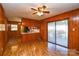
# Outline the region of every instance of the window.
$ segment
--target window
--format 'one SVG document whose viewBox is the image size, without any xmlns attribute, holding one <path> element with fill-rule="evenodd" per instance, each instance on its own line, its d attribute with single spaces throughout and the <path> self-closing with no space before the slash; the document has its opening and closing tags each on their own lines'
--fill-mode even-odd
<svg viewBox="0 0 79 59">
<path fill-rule="evenodd" d="M 0 31 L 5 31 L 5 24 L 0 24 Z"/>
<path fill-rule="evenodd" d="M 16 24 L 11 24 L 11 31 L 17 31 L 18 29 Z"/>
</svg>

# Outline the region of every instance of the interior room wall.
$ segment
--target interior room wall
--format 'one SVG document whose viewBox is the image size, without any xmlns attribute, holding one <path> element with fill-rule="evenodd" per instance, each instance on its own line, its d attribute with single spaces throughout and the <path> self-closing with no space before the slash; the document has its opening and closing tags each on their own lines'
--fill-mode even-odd
<svg viewBox="0 0 79 59">
<path fill-rule="evenodd" d="M 46 22 L 43 20 L 41 20 L 40 26 L 40 30 L 42 41 L 47 42 L 48 41 L 47 38 L 48 38 L 47 33 L 47 22 Z"/>
<path fill-rule="evenodd" d="M 6 44 L 8 39 L 7 36 L 7 30 L 8 32 L 7 25 L 7 18 L 6 18 L 4 10 L 1 4 L 0 5 L 0 55 L 2 55 L 2 53 Z M 2 25 L 1 26 L 1 24 L 2 24 Z"/>
<path fill-rule="evenodd" d="M 14 38 L 20 36 L 21 36 L 20 30 L 21 26 L 21 18 L 19 17 L 8 17 L 8 37 L 9 39 Z M 16 31 L 11 31 L 11 25 L 13 24 L 17 25 L 17 29 L 19 30 Z"/>
<path fill-rule="evenodd" d="M 8 38 L 10 39 L 20 37 L 21 35 L 20 28 L 21 30 L 21 22 L 13 21 L 8 21 Z M 17 31 L 11 31 L 11 25 L 13 24 L 17 25 Z"/>
<path fill-rule="evenodd" d="M 16 21 L 16 20 L 19 20 L 19 18 L 9 18 L 8 24 L 9 24 L 9 29 L 8 32 L 9 32 L 9 38 L 14 38 L 15 37 L 21 36 L 21 27 L 23 25 L 23 26 L 27 26 L 27 27 L 37 27 L 40 28 L 40 21 L 37 21 L 37 20 L 31 20 L 32 19 L 22 18 L 21 20 L 23 21 Z M 17 31 L 11 31 L 11 24 L 17 24 L 18 25 L 18 30 Z M 11 20 L 14 20 L 14 21 L 11 21 Z M 15 35 L 15 34 L 17 34 Z M 11 19 L 11 20 L 10 20 Z"/>
<path fill-rule="evenodd" d="M 39 20 L 35 20 L 24 18 L 22 20 L 22 24 L 23 24 L 28 27 L 36 27 L 40 28 L 40 21 Z"/>
</svg>

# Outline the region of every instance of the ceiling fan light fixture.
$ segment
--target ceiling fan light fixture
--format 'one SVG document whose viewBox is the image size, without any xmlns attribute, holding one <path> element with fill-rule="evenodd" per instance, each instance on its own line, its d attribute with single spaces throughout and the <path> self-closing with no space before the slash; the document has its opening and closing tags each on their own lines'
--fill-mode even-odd
<svg viewBox="0 0 79 59">
<path fill-rule="evenodd" d="M 43 12 L 37 12 L 38 17 L 39 16 L 42 16 L 43 14 Z"/>
<path fill-rule="evenodd" d="M 50 11 L 46 10 L 46 6 L 44 5 L 41 7 L 36 8 L 38 9 L 32 8 L 30 9 L 34 10 L 33 16 L 35 14 L 39 16 L 41 16 L 47 13 L 48 14 L 50 13 L 48 12 Z"/>
</svg>

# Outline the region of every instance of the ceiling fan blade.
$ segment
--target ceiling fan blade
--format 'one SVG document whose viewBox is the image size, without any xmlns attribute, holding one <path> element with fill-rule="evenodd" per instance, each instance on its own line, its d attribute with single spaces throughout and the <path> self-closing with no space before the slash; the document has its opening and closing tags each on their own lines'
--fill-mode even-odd
<svg viewBox="0 0 79 59">
<path fill-rule="evenodd" d="M 51 13 L 48 11 L 42 11 L 45 13 Z"/>
<path fill-rule="evenodd" d="M 43 5 L 43 9 L 47 8 L 45 7 L 47 6 Z"/>
<path fill-rule="evenodd" d="M 32 10 L 37 11 L 36 9 L 32 8 L 31 7 Z"/>
<path fill-rule="evenodd" d="M 38 7 L 38 11 L 40 12 L 42 8 L 43 7 Z"/>
<path fill-rule="evenodd" d="M 34 14 L 38 13 L 36 12 L 32 13 Z"/>
</svg>

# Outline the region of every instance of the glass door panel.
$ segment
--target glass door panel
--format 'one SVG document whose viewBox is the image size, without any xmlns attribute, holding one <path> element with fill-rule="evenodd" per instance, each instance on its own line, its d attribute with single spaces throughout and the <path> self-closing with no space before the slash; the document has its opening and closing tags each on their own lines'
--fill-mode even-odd
<svg viewBox="0 0 79 59">
<path fill-rule="evenodd" d="M 55 22 L 52 22 L 48 23 L 48 41 L 54 43 L 55 43 Z"/>
<path fill-rule="evenodd" d="M 65 20 L 61 21 L 57 21 L 56 24 L 56 44 L 62 45 L 63 46 L 68 47 L 68 20 Z"/>
</svg>

